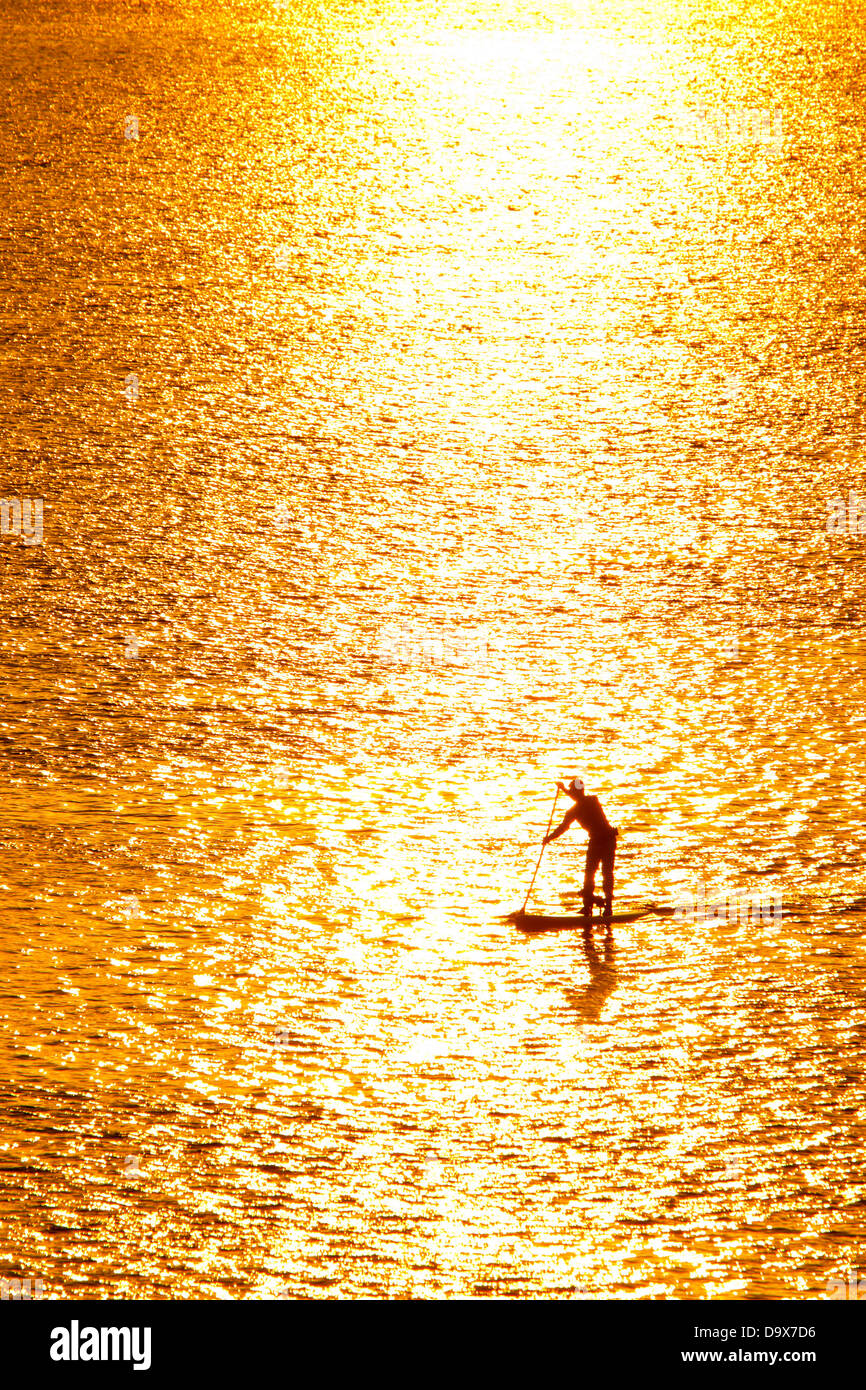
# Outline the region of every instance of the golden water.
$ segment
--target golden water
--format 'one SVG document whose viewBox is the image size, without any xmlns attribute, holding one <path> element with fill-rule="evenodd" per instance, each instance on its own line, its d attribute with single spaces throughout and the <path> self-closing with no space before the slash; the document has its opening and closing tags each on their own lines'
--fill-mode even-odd
<svg viewBox="0 0 866 1390">
<path fill-rule="evenodd" d="M 42 1277 L 50 1297 L 495 1296 L 641 1298 L 815 1298 L 859 1256 L 864 1226 L 864 536 L 826 534 L 830 499 L 864 486 L 863 27 L 853 10 L 746 11 L 734 22 L 705 10 L 637 5 L 335 4 L 4 7 L 0 19 L 5 214 L 0 232 L 0 377 L 4 422 L 3 495 L 45 498 L 43 545 L 3 541 L 2 1087 L 0 1274 Z M 577 933 L 522 939 L 502 919 L 526 891 L 557 776 L 581 774 L 621 829 L 617 890 L 621 907 L 764 892 L 783 896 L 782 921 L 693 925 L 649 916 L 588 948 Z M 560 912 L 580 885 L 583 843 L 575 834 L 550 847 L 533 902 Z M 754 141 L 736 125 L 696 142 L 682 120 L 698 112 L 774 111 L 779 137 Z"/>
</svg>

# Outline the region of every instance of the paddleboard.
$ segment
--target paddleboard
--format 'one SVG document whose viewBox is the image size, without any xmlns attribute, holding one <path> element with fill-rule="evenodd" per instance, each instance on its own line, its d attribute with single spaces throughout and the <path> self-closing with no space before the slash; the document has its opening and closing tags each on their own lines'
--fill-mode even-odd
<svg viewBox="0 0 866 1390">
<path fill-rule="evenodd" d="M 582 930 L 603 926 L 631 923 L 648 915 L 671 915 L 675 909 L 650 906 L 638 911 L 615 913 L 610 917 L 597 916 L 588 919 L 585 915 L 557 916 L 516 912 L 511 914 L 508 919 L 520 930 L 532 933 L 578 928 Z"/>
</svg>

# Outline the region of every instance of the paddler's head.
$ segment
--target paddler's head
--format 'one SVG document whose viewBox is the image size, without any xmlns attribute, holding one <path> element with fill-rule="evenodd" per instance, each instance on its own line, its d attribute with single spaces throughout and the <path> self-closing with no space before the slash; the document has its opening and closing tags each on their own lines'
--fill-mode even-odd
<svg viewBox="0 0 866 1390">
<path fill-rule="evenodd" d="M 569 793 L 575 801 L 579 801 L 584 795 L 584 782 L 578 777 L 574 777 L 569 785 Z"/>
</svg>

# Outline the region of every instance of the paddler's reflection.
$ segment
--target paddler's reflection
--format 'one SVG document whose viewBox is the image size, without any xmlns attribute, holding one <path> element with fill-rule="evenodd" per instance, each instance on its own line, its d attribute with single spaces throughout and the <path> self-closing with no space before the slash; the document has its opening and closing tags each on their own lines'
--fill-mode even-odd
<svg viewBox="0 0 866 1390">
<path fill-rule="evenodd" d="M 615 963 L 616 948 L 612 931 L 609 927 L 603 941 L 603 955 L 599 954 L 591 929 L 585 929 L 582 934 L 583 949 L 590 970 L 590 981 L 581 989 L 570 989 L 565 992 L 569 1002 L 579 1013 L 583 1022 L 592 1023 L 599 1022 L 602 1008 L 617 984 L 617 973 Z"/>
</svg>

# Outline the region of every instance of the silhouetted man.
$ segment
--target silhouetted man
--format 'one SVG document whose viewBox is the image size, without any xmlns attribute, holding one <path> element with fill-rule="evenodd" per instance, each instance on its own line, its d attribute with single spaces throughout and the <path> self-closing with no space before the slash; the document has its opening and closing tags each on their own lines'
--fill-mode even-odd
<svg viewBox="0 0 866 1390">
<path fill-rule="evenodd" d="M 567 788 L 563 783 L 557 783 L 558 788 L 571 797 L 576 805 L 567 812 L 558 828 L 545 837 L 544 844 L 548 844 L 563 834 L 572 824 L 577 823 L 589 833 L 582 898 L 584 914 L 588 917 L 592 914 L 594 884 L 597 868 L 601 863 L 604 898 L 604 915 L 609 918 L 612 914 L 614 878 L 614 867 L 618 830 L 610 825 L 597 796 L 586 796 L 583 782 L 575 777 Z"/>
</svg>

